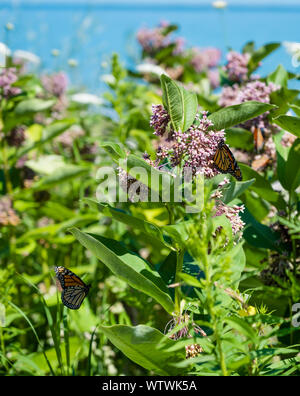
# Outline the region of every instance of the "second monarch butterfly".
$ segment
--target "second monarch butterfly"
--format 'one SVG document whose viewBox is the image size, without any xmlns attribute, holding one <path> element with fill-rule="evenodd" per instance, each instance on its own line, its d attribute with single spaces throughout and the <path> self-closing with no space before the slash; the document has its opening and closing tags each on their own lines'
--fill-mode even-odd
<svg viewBox="0 0 300 396">
<path fill-rule="evenodd" d="M 264 145 L 264 133 L 263 129 L 258 127 L 254 127 L 253 129 L 254 141 L 255 150 L 256 152 L 260 152 L 263 149 Z"/>
<path fill-rule="evenodd" d="M 61 297 L 63 304 L 67 307 L 71 309 L 79 309 L 84 299 L 88 293 L 91 285 L 87 285 L 75 274 L 71 271 L 64 267 L 60 266 L 55 268 L 56 276 L 62 289 Z"/>
<path fill-rule="evenodd" d="M 224 174 L 228 173 L 235 177 L 238 181 L 242 181 L 242 174 L 240 169 L 234 157 L 234 156 L 229 148 L 225 143 L 223 139 L 221 139 L 219 143 L 213 159 L 214 163 L 214 165 L 218 171 Z"/>
</svg>

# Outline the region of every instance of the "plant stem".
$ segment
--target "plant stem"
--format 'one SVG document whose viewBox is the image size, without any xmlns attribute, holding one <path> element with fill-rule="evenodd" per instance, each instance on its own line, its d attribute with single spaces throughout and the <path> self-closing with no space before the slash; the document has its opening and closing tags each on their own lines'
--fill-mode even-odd
<svg viewBox="0 0 300 396">
<path fill-rule="evenodd" d="M 2 155 L 3 167 L 5 182 L 6 189 L 9 195 L 12 195 L 13 191 L 12 185 L 10 179 L 9 173 L 9 169 L 7 157 L 6 147 L 6 143 L 4 138 L 2 138 Z"/>
<path fill-rule="evenodd" d="M 178 249 L 177 252 L 176 275 L 175 273 L 175 283 L 178 283 L 180 279 L 179 276 L 179 275 L 182 271 L 183 266 L 184 250 L 182 249 Z M 179 315 L 181 314 L 180 309 L 180 289 L 179 287 L 175 287 L 175 313 Z"/>
</svg>

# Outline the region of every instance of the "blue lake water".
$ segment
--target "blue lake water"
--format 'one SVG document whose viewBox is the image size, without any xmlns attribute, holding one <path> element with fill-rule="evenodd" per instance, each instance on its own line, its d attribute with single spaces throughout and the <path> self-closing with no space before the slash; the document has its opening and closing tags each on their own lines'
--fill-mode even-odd
<svg viewBox="0 0 300 396">
<path fill-rule="evenodd" d="M 140 26 L 152 27 L 163 19 L 180 25 L 179 35 L 185 37 L 188 46 L 217 46 L 225 53 L 227 46 L 239 51 L 246 41 L 253 40 L 259 45 L 273 41 L 300 41 L 299 27 L 300 15 L 300 6 L 287 5 L 277 6 L 264 5 L 248 6 L 231 5 L 223 12 L 208 5 L 163 5 L 137 4 L 129 5 L 123 4 L 103 4 L 53 3 L 49 2 L 24 4 L 12 1 L 0 4 L 0 41 L 5 42 L 12 50 L 21 49 L 35 52 L 42 60 L 41 69 L 48 71 L 63 69 L 67 71 L 72 83 L 84 86 L 91 92 L 100 92 L 103 86 L 100 80 L 101 74 L 107 72 L 100 66 L 114 52 L 120 53 L 121 59 L 129 65 L 133 65 L 138 53 L 138 47 L 135 41 L 135 33 Z M 292 72 L 300 72 L 292 66 L 290 57 L 282 47 L 266 60 L 259 73 L 264 74 L 274 70 L 280 62 Z M 67 64 L 70 58 L 78 60 L 78 67 L 72 68 Z M 4 26 L 9 22 L 14 24 L 14 30 L 6 31 Z M 50 54 L 53 49 L 60 50 L 60 55 L 56 58 Z"/>
</svg>

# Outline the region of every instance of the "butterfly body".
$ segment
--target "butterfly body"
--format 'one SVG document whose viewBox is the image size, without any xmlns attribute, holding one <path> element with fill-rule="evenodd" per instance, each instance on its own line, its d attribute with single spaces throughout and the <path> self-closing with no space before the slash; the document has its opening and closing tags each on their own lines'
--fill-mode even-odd
<svg viewBox="0 0 300 396">
<path fill-rule="evenodd" d="M 63 304 L 69 308 L 74 310 L 79 309 L 84 299 L 87 295 L 90 289 L 90 285 L 86 285 L 78 276 L 71 271 L 64 267 L 60 266 L 55 268 L 56 276 L 62 289 L 61 297 Z"/>
<path fill-rule="evenodd" d="M 214 165 L 218 171 L 224 174 L 228 173 L 235 177 L 238 181 L 242 181 L 242 174 L 240 169 L 234 157 L 234 156 L 229 148 L 225 143 L 223 139 L 221 139 L 219 143 L 213 159 L 214 163 Z"/>
</svg>

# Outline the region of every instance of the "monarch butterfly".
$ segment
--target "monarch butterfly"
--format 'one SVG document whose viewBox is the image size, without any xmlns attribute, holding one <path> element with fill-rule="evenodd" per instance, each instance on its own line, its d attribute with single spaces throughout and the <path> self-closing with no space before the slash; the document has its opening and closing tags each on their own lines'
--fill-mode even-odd
<svg viewBox="0 0 300 396">
<path fill-rule="evenodd" d="M 225 143 L 223 139 L 221 139 L 219 143 L 213 159 L 214 163 L 214 165 L 220 173 L 228 173 L 235 177 L 238 181 L 242 181 L 242 174 L 240 169 L 231 151 L 227 145 Z"/>
<path fill-rule="evenodd" d="M 263 149 L 264 145 L 264 133 L 263 129 L 256 127 L 253 128 L 254 142 L 255 150 L 256 152 L 260 152 Z"/>
<path fill-rule="evenodd" d="M 84 299 L 88 293 L 91 285 L 87 285 L 75 274 L 71 271 L 61 266 L 55 268 L 56 276 L 62 289 L 61 297 L 63 304 L 67 307 L 71 309 L 79 309 Z"/>
<path fill-rule="evenodd" d="M 252 162 L 251 166 L 254 170 L 258 171 L 261 170 L 267 166 L 270 161 L 269 157 L 266 155 L 264 154 L 260 156 L 261 157 L 257 159 Z"/>
</svg>

